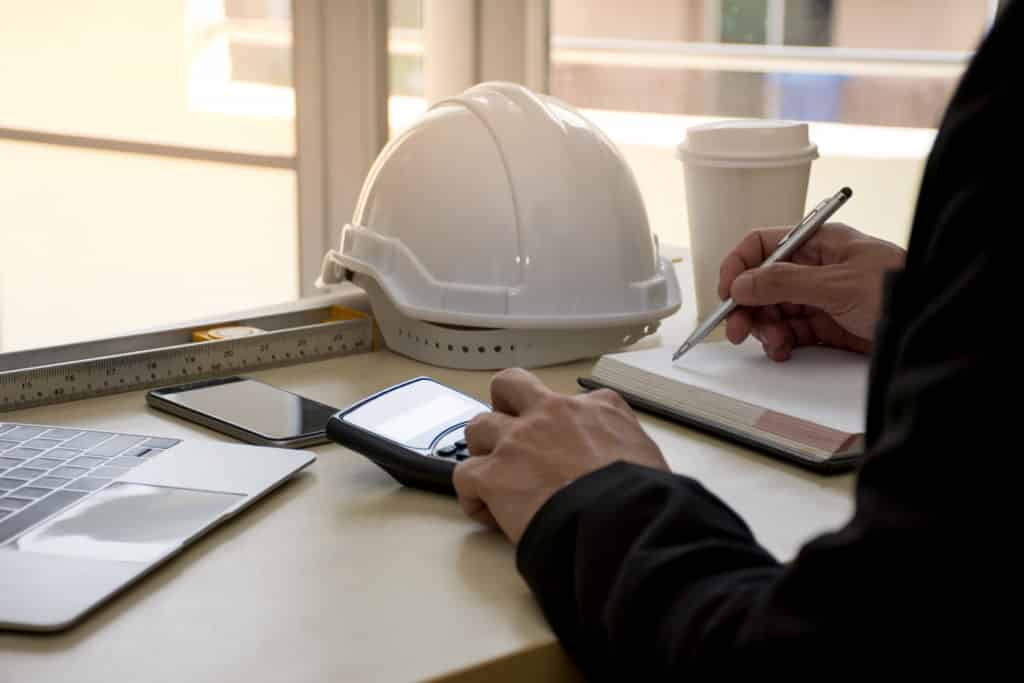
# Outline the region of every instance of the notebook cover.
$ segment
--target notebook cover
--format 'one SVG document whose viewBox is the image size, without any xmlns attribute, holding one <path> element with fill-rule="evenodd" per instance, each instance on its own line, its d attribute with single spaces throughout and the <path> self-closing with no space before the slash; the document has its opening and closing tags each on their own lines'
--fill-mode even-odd
<svg viewBox="0 0 1024 683">
<path fill-rule="evenodd" d="M 821 474 L 836 474 L 848 472 L 856 468 L 864 458 L 862 452 L 832 457 L 824 461 L 816 461 L 808 458 L 800 452 L 788 449 L 778 443 L 760 439 L 752 435 L 734 430 L 724 425 L 708 421 L 688 413 L 674 410 L 650 400 L 605 384 L 591 377 L 580 377 L 576 380 L 580 386 L 589 390 L 604 388 L 610 389 L 621 395 L 626 402 L 635 408 L 754 450 L 774 458 L 782 460 Z"/>
</svg>

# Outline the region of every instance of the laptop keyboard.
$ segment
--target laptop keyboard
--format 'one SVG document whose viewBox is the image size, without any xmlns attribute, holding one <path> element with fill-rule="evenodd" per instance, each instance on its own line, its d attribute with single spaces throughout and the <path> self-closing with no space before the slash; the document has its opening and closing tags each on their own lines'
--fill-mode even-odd
<svg viewBox="0 0 1024 683">
<path fill-rule="evenodd" d="M 60 512 L 89 494 L 102 488 L 137 465 L 179 443 L 177 439 L 21 424 L 0 423 L 0 546 L 30 527 Z"/>
</svg>

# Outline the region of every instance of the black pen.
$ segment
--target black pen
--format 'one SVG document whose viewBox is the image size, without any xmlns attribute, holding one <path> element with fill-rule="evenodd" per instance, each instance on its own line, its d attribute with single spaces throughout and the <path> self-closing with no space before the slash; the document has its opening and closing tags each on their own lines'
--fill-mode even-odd
<svg viewBox="0 0 1024 683">
<path fill-rule="evenodd" d="M 822 201 L 799 223 L 782 238 L 774 251 L 758 268 L 763 268 L 788 258 L 808 240 L 852 195 L 852 190 L 848 187 L 844 187 L 833 196 Z M 731 297 L 722 303 L 708 319 L 704 321 L 676 351 L 673 355 L 673 362 L 699 343 L 738 306 Z"/>
</svg>

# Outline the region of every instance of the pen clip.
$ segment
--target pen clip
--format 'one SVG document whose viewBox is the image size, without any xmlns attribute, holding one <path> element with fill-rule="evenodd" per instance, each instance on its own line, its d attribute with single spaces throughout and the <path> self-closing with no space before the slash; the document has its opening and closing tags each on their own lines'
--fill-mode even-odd
<svg viewBox="0 0 1024 683">
<path fill-rule="evenodd" d="M 776 246 L 776 250 L 780 248 L 789 241 L 792 237 L 806 221 L 802 221 L 795 226 L 778 242 Z"/>
<path fill-rule="evenodd" d="M 817 215 L 828 203 L 831 199 L 825 199 L 818 203 L 818 205 L 802 220 L 796 225 L 777 243 L 776 248 L 777 249 L 781 247 L 790 240 L 795 233 L 804 225 L 814 220 Z"/>
</svg>

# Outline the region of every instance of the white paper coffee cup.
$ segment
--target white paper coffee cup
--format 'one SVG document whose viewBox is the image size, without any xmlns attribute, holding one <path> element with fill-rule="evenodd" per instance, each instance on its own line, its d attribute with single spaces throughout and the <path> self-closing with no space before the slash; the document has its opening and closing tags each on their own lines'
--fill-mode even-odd
<svg viewBox="0 0 1024 683">
<path fill-rule="evenodd" d="M 817 146 L 810 141 L 807 124 L 787 121 L 752 120 L 748 121 L 724 121 L 687 128 L 685 140 L 677 147 L 677 156 L 683 164 L 690 235 L 690 244 L 698 318 L 703 320 L 722 303 L 718 293 L 720 267 L 723 260 L 752 229 L 763 227 L 795 225 L 803 218 L 811 164 L 818 156 Z"/>
</svg>

